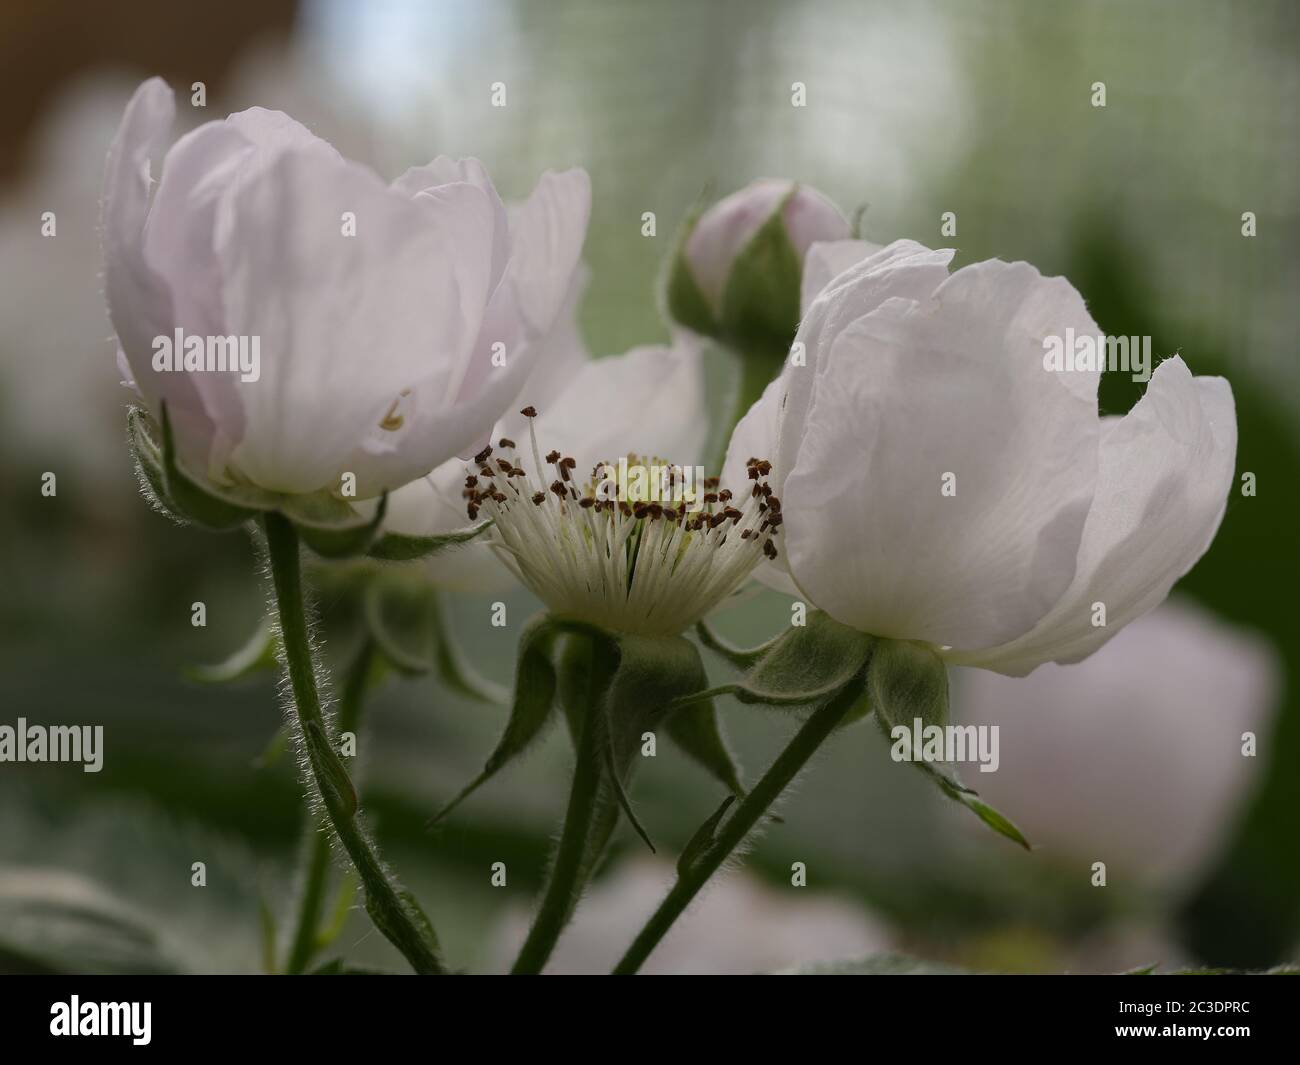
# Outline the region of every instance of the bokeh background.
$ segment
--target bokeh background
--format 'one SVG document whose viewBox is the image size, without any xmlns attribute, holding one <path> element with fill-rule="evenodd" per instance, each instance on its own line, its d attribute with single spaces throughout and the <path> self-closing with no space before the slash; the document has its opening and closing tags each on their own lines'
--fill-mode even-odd
<svg viewBox="0 0 1300 1065">
<path fill-rule="evenodd" d="M 0 764 L 0 969 L 262 970 L 264 927 L 287 914 L 305 823 L 291 759 L 258 762 L 281 721 L 273 675 L 218 687 L 187 680 L 187 666 L 224 659 L 259 625 L 265 598 L 249 539 L 174 528 L 138 498 L 124 439 L 124 408 L 101 291 L 97 207 L 104 154 L 129 93 L 145 75 L 162 74 L 179 90 L 183 126 L 255 105 L 284 109 L 388 177 L 440 153 L 482 157 L 505 196 L 523 196 L 544 167 L 586 166 L 595 185 L 583 330 L 595 355 L 666 338 L 655 283 L 679 221 L 694 203 L 766 175 L 811 182 L 861 217 L 864 236 L 957 246 L 960 261 L 1022 258 L 1074 282 L 1107 333 L 1152 335 L 1157 356 L 1180 352 L 1195 372 L 1227 375 L 1239 403 L 1239 471 L 1256 474 L 1256 496 L 1233 495 L 1218 540 L 1166 606 L 1077 668 L 1045 667 L 1027 681 L 954 675 L 954 714 L 965 721 L 1003 724 L 1003 767 L 981 786 L 1041 845 L 1025 855 L 951 810 L 866 727 L 842 734 L 801 781 L 744 865 L 704 900 L 655 963 L 668 971 L 759 971 L 890 950 L 939 966 L 1012 971 L 1115 971 L 1149 964 L 1266 967 L 1300 955 L 1300 555 L 1300 298 L 1300 6 L 1278 2 L 746 2 L 282 0 L 98 5 L 20 0 L 0 9 L 0 720 L 105 725 L 105 769 Z M 524 926 L 566 798 L 569 749 L 560 731 L 431 834 L 423 822 L 482 764 L 505 713 L 455 697 L 434 679 L 389 678 L 373 697 L 362 747 L 364 794 L 385 852 L 426 905 L 454 964 L 477 972 L 501 969 Z M 623 834 L 556 960 L 577 971 L 609 965 L 655 902 L 668 871 Z M 717 785 L 666 747 L 636 779 L 636 802 L 662 853 L 674 854 L 718 801 Z M 490 597 L 449 597 L 451 624 L 478 671 L 507 684 L 518 630 L 537 605 L 513 593 L 505 630 L 489 625 Z M 723 708 L 730 737 L 752 780 L 792 730 L 790 719 L 733 704 Z M 767 593 L 718 618 L 728 636 L 755 642 L 787 623 L 787 601 Z M 389 946 L 354 911 L 332 949 L 352 962 L 401 968 Z M 349 654 L 350 583 L 336 573 L 320 583 L 335 659 Z M 1140 387 L 1107 374 L 1102 410 L 1124 413 Z M 207 85 L 206 111 L 182 106 L 195 80 Z M 808 887 L 790 886 L 793 861 L 807 863 Z M 192 862 L 207 863 L 207 888 L 191 887 Z M 507 107 L 490 107 L 490 85 L 507 84 Z M 207 603 L 207 627 L 191 626 L 191 603 Z M 793 81 L 807 84 L 807 107 L 790 106 Z M 940 216 L 956 213 L 957 236 L 940 237 Z M 1096 860 L 1108 862 L 1107 887 L 1091 886 Z M 656 212 L 657 236 L 641 236 L 642 212 Z M 488 883 L 496 861 L 508 866 L 507 887 Z M 56 212 L 57 237 L 41 236 L 44 211 Z M 57 473 L 57 497 L 40 494 L 44 472 Z M 1258 734 L 1258 756 L 1241 755 L 1246 730 Z M 725 391 L 728 367 L 718 359 L 710 383 Z M 1106 107 L 1092 107 L 1093 82 L 1106 83 Z"/>
</svg>

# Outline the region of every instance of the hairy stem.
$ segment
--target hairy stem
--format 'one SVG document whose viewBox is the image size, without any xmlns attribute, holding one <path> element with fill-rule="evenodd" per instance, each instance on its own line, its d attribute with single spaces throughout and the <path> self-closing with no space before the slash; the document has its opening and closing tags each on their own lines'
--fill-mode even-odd
<svg viewBox="0 0 1300 1065">
<path fill-rule="evenodd" d="M 443 967 L 413 906 L 402 898 L 359 822 L 356 809 L 346 799 L 347 780 L 340 780 L 340 770 L 329 761 L 333 752 L 323 748 L 322 738 L 329 736 L 318 693 L 302 591 L 298 535 L 291 522 L 273 511 L 265 516 L 267 544 L 287 670 L 293 697 L 293 704 L 308 759 L 307 782 L 325 811 L 327 822 L 355 867 L 365 892 L 367 911 L 378 928 L 406 958 L 418 974 L 442 973 Z"/>
<path fill-rule="evenodd" d="M 560 841 L 552 866 L 543 899 L 526 940 L 512 970 L 513 975 L 539 974 L 549 959 L 595 861 L 592 845 L 603 845 L 613 825 L 597 813 L 607 797 L 602 798 L 604 763 L 602 756 L 606 724 L 601 715 L 603 700 L 613 672 L 596 647 L 577 746 L 575 771 Z"/>
<path fill-rule="evenodd" d="M 318 950 L 320 927 L 331 863 L 331 841 L 326 831 L 313 820 L 313 827 L 307 847 L 303 885 L 298 906 L 298 916 L 286 966 L 286 973 L 298 974 L 304 971 Z M 335 739 L 345 733 L 358 731 L 364 703 L 365 691 L 375 656 L 375 643 L 367 636 L 346 673 L 337 715 Z"/>
<path fill-rule="evenodd" d="M 807 720 L 760 780 L 722 824 L 712 844 L 694 861 L 679 871 L 678 880 L 614 969 L 613 974 L 634 974 L 709 879 L 744 839 L 854 705 L 862 688 L 855 679 L 819 707 Z"/>
</svg>

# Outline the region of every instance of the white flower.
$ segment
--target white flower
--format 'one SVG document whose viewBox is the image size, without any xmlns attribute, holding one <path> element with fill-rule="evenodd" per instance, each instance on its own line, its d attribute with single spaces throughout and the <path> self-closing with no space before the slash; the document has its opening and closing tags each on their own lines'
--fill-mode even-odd
<svg viewBox="0 0 1300 1065">
<path fill-rule="evenodd" d="M 1045 337 L 1101 334 L 1076 291 L 1063 279 L 1047 279 L 1025 263 L 981 262 L 948 275 L 952 254 L 900 240 L 839 274 L 811 301 L 797 334 L 806 364 L 791 361 L 737 427 L 730 444 L 723 483 L 738 484 L 746 457 L 766 455 L 773 461 L 771 484 L 785 507 L 783 570 L 767 567 L 772 583 L 802 595 L 842 623 L 874 635 L 930 643 L 953 661 L 1021 676 L 1047 660 L 1077 662 L 1160 601 L 1208 547 L 1222 517 L 1235 462 L 1236 424 L 1231 390 L 1223 378 L 1194 377 L 1179 357 L 1158 366 L 1141 401 L 1123 418 L 1100 418 L 1097 406 L 1098 371 L 1055 372 L 1044 367 Z"/>
<path fill-rule="evenodd" d="M 104 205 L 105 279 L 110 312 L 128 374 L 156 416 L 165 402 L 187 472 L 220 484 L 242 482 L 279 493 L 339 492 L 342 474 L 354 474 L 358 499 L 406 484 L 462 449 L 473 447 L 515 396 L 569 288 L 585 232 L 590 196 L 586 173 L 546 174 L 512 223 L 480 163 L 444 159 L 410 170 L 390 186 L 281 113 L 254 109 L 204 124 L 170 146 L 152 200 L 149 161 L 162 150 L 175 113 L 172 92 L 156 78 L 136 90 L 108 156 Z M 254 380 L 226 371 L 156 369 L 155 337 L 173 337 L 178 329 L 187 337 L 258 337 L 261 373 Z"/>
<path fill-rule="evenodd" d="M 1011 680 L 983 670 L 957 671 L 954 706 L 964 724 L 1000 726 L 1000 763 L 997 772 L 978 775 L 980 797 L 1011 811 L 1037 849 L 1060 861 L 1105 861 L 1110 875 L 1142 876 L 1154 884 L 1175 887 L 1188 884 L 1221 844 L 1257 776 L 1260 759 L 1242 756 L 1242 733 L 1255 732 L 1260 751 L 1266 745 L 1279 687 L 1279 662 L 1270 645 L 1258 636 L 1228 627 L 1202 609 L 1176 599 L 1140 619 L 1090 659 L 1075 666 L 1047 665 L 1024 680 Z"/>
<path fill-rule="evenodd" d="M 667 934 L 641 971 L 651 975 L 738 975 L 766 973 L 829 961 L 857 959 L 889 949 L 889 932 L 857 904 L 826 893 L 774 890 L 746 872 L 732 870 L 718 877 Z M 667 862 L 643 857 L 623 865 L 595 885 L 579 905 L 576 919 L 559 943 L 546 971 L 553 974 L 607 974 L 673 882 L 675 872 Z M 525 936 L 529 923 L 526 912 L 511 910 L 497 928 L 492 951 L 494 968 L 505 968 Z"/>
<path fill-rule="evenodd" d="M 679 337 L 672 347 L 647 347 L 585 363 L 544 412 L 529 405 L 495 442 L 457 470 L 441 469 L 429 480 L 423 504 L 414 504 L 415 485 L 398 494 L 389 529 L 423 535 L 487 518 L 494 521 L 485 541 L 510 571 L 558 616 L 584 621 L 618 633 L 678 634 L 733 592 L 774 544 L 780 520 L 761 494 L 733 497 L 705 475 L 700 462 L 708 427 L 701 356 L 694 339 Z"/>
</svg>

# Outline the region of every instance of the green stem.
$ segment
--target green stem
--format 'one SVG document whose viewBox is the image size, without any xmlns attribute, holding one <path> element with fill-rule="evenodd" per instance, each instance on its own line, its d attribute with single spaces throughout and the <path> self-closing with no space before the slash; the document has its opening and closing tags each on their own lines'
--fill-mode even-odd
<svg viewBox="0 0 1300 1065">
<path fill-rule="evenodd" d="M 861 690 L 860 683 L 850 682 L 811 715 L 761 779 L 723 823 L 714 841 L 701 856 L 678 874 L 678 880 L 614 969 L 613 974 L 634 974 L 707 881 L 744 839 L 854 705 Z"/>
<path fill-rule="evenodd" d="M 308 758 L 308 782 L 327 815 L 328 822 L 351 860 L 365 890 L 367 911 L 378 928 L 421 975 L 441 973 L 444 969 L 416 917 L 385 870 L 373 846 L 345 798 L 314 735 L 329 736 L 318 694 L 302 591 L 298 534 L 287 518 L 273 511 L 264 517 L 268 551 L 288 675 L 292 690 L 294 707 Z"/>
<path fill-rule="evenodd" d="M 575 771 L 561 837 L 542 902 L 529 933 L 512 970 L 515 975 L 538 975 L 549 959 L 561 932 L 567 923 L 587 875 L 595 863 L 595 856 L 588 853 L 594 838 L 608 839 L 608 831 L 592 831 L 598 825 L 597 810 L 601 804 L 604 728 L 600 709 L 613 671 L 595 647 L 592 670 L 577 746 Z"/>
<path fill-rule="evenodd" d="M 318 949 L 321 917 L 328 885 L 331 860 L 331 843 L 329 835 L 313 820 L 314 829 L 309 840 L 296 926 L 286 966 L 286 973 L 298 974 L 304 971 Z M 366 636 L 346 675 L 336 721 L 336 737 L 348 732 L 357 733 L 363 708 L 365 691 L 374 660 L 376 647 L 372 639 Z"/>
</svg>

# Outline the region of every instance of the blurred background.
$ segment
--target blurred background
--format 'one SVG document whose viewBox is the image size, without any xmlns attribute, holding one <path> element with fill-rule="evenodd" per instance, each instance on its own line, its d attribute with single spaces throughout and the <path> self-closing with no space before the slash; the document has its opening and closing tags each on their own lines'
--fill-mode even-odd
<svg viewBox="0 0 1300 1065">
<path fill-rule="evenodd" d="M 1234 494 L 1215 545 L 1164 606 L 1079 667 L 1044 667 L 1026 681 L 957 673 L 953 713 L 962 721 L 1005 724 L 1000 771 L 966 776 L 1039 844 L 1029 855 L 978 827 L 888 754 L 875 729 L 858 727 L 828 746 L 744 864 L 706 897 L 653 963 L 663 971 L 764 971 L 891 950 L 937 967 L 1006 971 L 1116 971 L 1145 965 L 1263 967 L 1300 956 L 1300 503 L 1300 135 L 1300 6 L 1277 2 L 727 2 L 283 0 L 97 5 L 51 0 L 0 7 L 0 538 L 0 723 L 104 724 L 105 768 L 0 764 L 0 970 L 263 970 L 263 928 L 287 918 L 305 825 L 292 759 L 258 761 L 281 722 L 272 674 L 218 687 L 187 680 L 187 666 L 224 659 L 258 627 L 265 601 L 249 539 L 176 528 L 146 507 L 135 489 L 100 277 L 97 206 L 105 151 L 134 85 L 159 73 L 177 89 L 182 129 L 254 105 L 282 109 L 389 178 L 440 153 L 482 157 L 505 197 L 523 197 L 544 167 L 586 166 L 595 187 L 583 332 L 595 355 L 666 338 L 655 283 L 681 218 L 705 193 L 717 197 L 761 175 L 808 181 L 861 217 L 864 237 L 958 247 L 960 261 L 1022 258 L 1072 280 L 1107 333 L 1152 336 L 1157 357 L 1179 352 L 1196 373 L 1228 376 L 1239 404 L 1238 473 L 1255 473 L 1257 495 Z M 363 791 L 384 851 L 431 913 L 452 963 L 475 972 L 502 970 L 522 933 L 566 799 L 569 750 L 561 730 L 430 834 L 423 822 L 482 765 L 505 713 L 455 696 L 434 678 L 389 678 L 371 699 L 361 751 Z M 555 961 L 575 971 L 607 968 L 654 905 L 672 871 L 623 833 Z M 665 745 L 636 778 L 635 800 L 662 854 L 674 855 L 719 801 L 718 785 Z M 479 672 L 508 684 L 519 627 L 537 605 L 515 591 L 504 630 L 488 623 L 492 597 L 447 597 L 451 624 Z M 750 781 L 792 731 L 789 718 L 732 703 L 721 709 Z M 754 643 L 788 623 L 787 602 L 768 592 L 717 619 L 727 636 Z M 319 580 L 335 660 L 346 659 L 355 607 L 347 574 L 325 573 Z M 356 911 L 331 950 L 354 963 L 404 968 Z M 1126 412 L 1141 387 L 1108 373 L 1101 389 L 1104 413 Z M 206 84 L 206 110 L 185 105 L 195 81 Z M 506 83 L 507 107 L 490 107 L 491 83 Z M 506 862 L 507 887 L 490 886 L 491 863 Z M 794 861 L 807 864 L 807 888 L 790 886 Z M 1107 862 L 1107 887 L 1092 887 L 1093 862 Z M 806 83 L 807 107 L 790 106 L 794 81 Z M 191 887 L 193 862 L 206 863 L 207 887 Z M 57 496 L 41 495 L 42 473 L 57 473 Z M 207 626 L 191 626 L 192 603 L 206 603 Z M 956 213 L 956 236 L 940 235 L 943 212 Z M 644 211 L 656 213 L 657 235 L 642 236 Z M 1255 757 L 1242 756 L 1245 731 L 1259 738 Z M 43 213 L 55 212 L 56 236 L 42 235 Z"/>
</svg>

